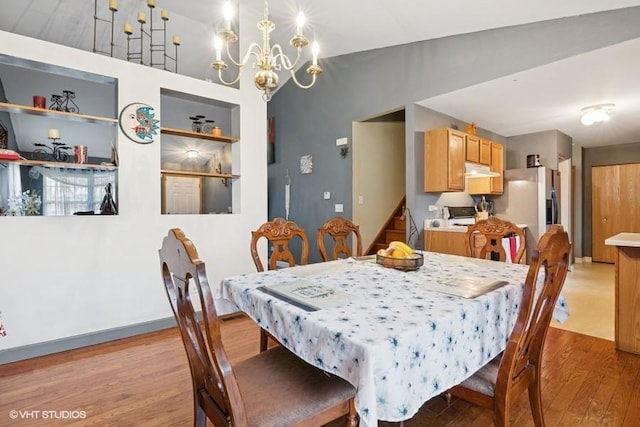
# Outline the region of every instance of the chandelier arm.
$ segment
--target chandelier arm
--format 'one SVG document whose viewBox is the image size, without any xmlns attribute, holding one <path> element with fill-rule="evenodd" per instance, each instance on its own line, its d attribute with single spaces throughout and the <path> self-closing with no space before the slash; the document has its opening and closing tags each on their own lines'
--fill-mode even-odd
<svg viewBox="0 0 640 427">
<path fill-rule="evenodd" d="M 238 72 L 238 74 L 235 79 L 229 82 L 225 81 L 222 75 L 222 69 L 218 69 L 218 78 L 223 84 L 228 85 L 234 85 L 240 80 L 241 74 L 241 70 L 239 67 Z"/>
<path fill-rule="evenodd" d="M 294 81 L 299 87 L 303 89 L 307 89 L 311 87 L 315 84 L 317 74 L 312 74 L 312 78 L 311 82 L 307 85 L 300 83 L 296 77 L 294 70 L 289 70 L 291 76 Z"/>
<path fill-rule="evenodd" d="M 280 44 L 275 44 L 272 48 L 272 53 L 274 53 L 273 58 L 274 62 L 277 62 L 280 58 L 280 63 L 283 69 L 287 71 L 292 71 L 297 65 L 301 57 L 301 48 L 297 48 L 297 56 L 294 62 L 292 63 L 289 57 L 283 53 L 282 49 Z"/>
<path fill-rule="evenodd" d="M 234 64 L 235 66 L 240 68 L 246 66 L 251 55 L 253 55 L 256 59 L 256 61 L 259 61 L 262 54 L 262 50 L 259 44 L 253 42 L 249 47 L 244 57 L 241 62 L 236 61 L 232 56 L 229 49 L 229 45 L 230 44 L 226 43 L 226 50 L 227 56 L 230 62 Z M 257 48 L 257 51 L 253 50 Z"/>
</svg>

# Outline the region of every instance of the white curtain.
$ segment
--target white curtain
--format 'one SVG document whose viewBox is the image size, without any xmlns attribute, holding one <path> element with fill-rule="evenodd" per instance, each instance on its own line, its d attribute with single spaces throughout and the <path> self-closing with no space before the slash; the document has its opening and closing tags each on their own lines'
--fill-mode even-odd
<svg viewBox="0 0 640 427">
<path fill-rule="evenodd" d="M 6 190 L 7 200 L 2 200 L 0 206 L 7 206 L 7 215 L 13 215 L 20 216 L 24 215 L 22 208 L 22 191 L 20 171 L 20 164 L 7 161 L 6 166 L 7 185 Z"/>
<path fill-rule="evenodd" d="M 112 184 L 112 197 L 117 200 L 115 192 L 116 187 L 115 178 L 115 171 L 111 170 L 39 167 L 32 167 L 30 174 L 37 173 L 42 175 L 42 211 L 44 216 L 59 216 L 72 215 L 77 212 L 89 212 L 100 213 L 100 205 L 105 194 L 105 187 L 108 183 Z"/>
</svg>

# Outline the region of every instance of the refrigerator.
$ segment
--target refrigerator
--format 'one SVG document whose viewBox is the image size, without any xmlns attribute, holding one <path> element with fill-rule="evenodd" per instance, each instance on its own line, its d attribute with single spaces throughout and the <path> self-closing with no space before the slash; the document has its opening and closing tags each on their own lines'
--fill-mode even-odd
<svg viewBox="0 0 640 427">
<path fill-rule="evenodd" d="M 551 225 L 560 223 L 560 172 L 546 167 L 532 167 L 520 169 L 510 169 L 504 171 L 504 192 L 502 196 L 494 200 L 494 214 L 513 223 L 527 225 L 526 235 L 527 263 L 529 264 L 531 254 L 541 236 L 546 232 Z"/>
</svg>

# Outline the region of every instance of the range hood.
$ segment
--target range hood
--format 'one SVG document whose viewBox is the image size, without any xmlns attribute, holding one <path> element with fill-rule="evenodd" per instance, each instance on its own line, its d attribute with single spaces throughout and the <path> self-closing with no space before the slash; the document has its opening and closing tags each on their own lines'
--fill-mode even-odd
<svg viewBox="0 0 640 427">
<path fill-rule="evenodd" d="M 500 175 L 499 173 L 493 172 L 490 170 L 489 166 L 472 163 L 466 162 L 465 165 L 465 178 L 470 178 L 468 179 L 476 178 L 499 177 Z"/>
</svg>

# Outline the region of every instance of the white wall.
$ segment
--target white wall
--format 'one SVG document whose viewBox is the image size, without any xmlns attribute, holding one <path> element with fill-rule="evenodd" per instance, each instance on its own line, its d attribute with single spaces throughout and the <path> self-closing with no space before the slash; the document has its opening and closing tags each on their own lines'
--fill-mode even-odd
<svg viewBox="0 0 640 427">
<path fill-rule="evenodd" d="M 160 215 L 160 141 L 143 145 L 132 142 L 118 129 L 119 165 L 119 216 L 37 217 L 0 217 L 3 253 L 0 257 L 0 311 L 8 335 L 0 338 L 0 361 L 3 350 L 151 321 L 172 316 L 161 281 L 157 251 L 169 228 L 180 227 L 195 242 L 201 257 L 207 264 L 210 284 L 217 285 L 223 276 L 255 271 L 249 252 L 250 231 L 266 220 L 267 206 L 266 134 L 266 105 L 253 85 L 250 73 L 243 73 L 242 91 L 124 61 L 0 31 L 0 53 L 118 78 L 118 111 L 131 102 L 142 102 L 155 107 L 161 122 L 160 87 L 241 105 L 233 118 L 239 125 L 240 141 L 233 146 L 233 173 L 242 177 L 234 183 L 233 196 L 234 215 L 181 215 L 164 216 Z"/>
</svg>

